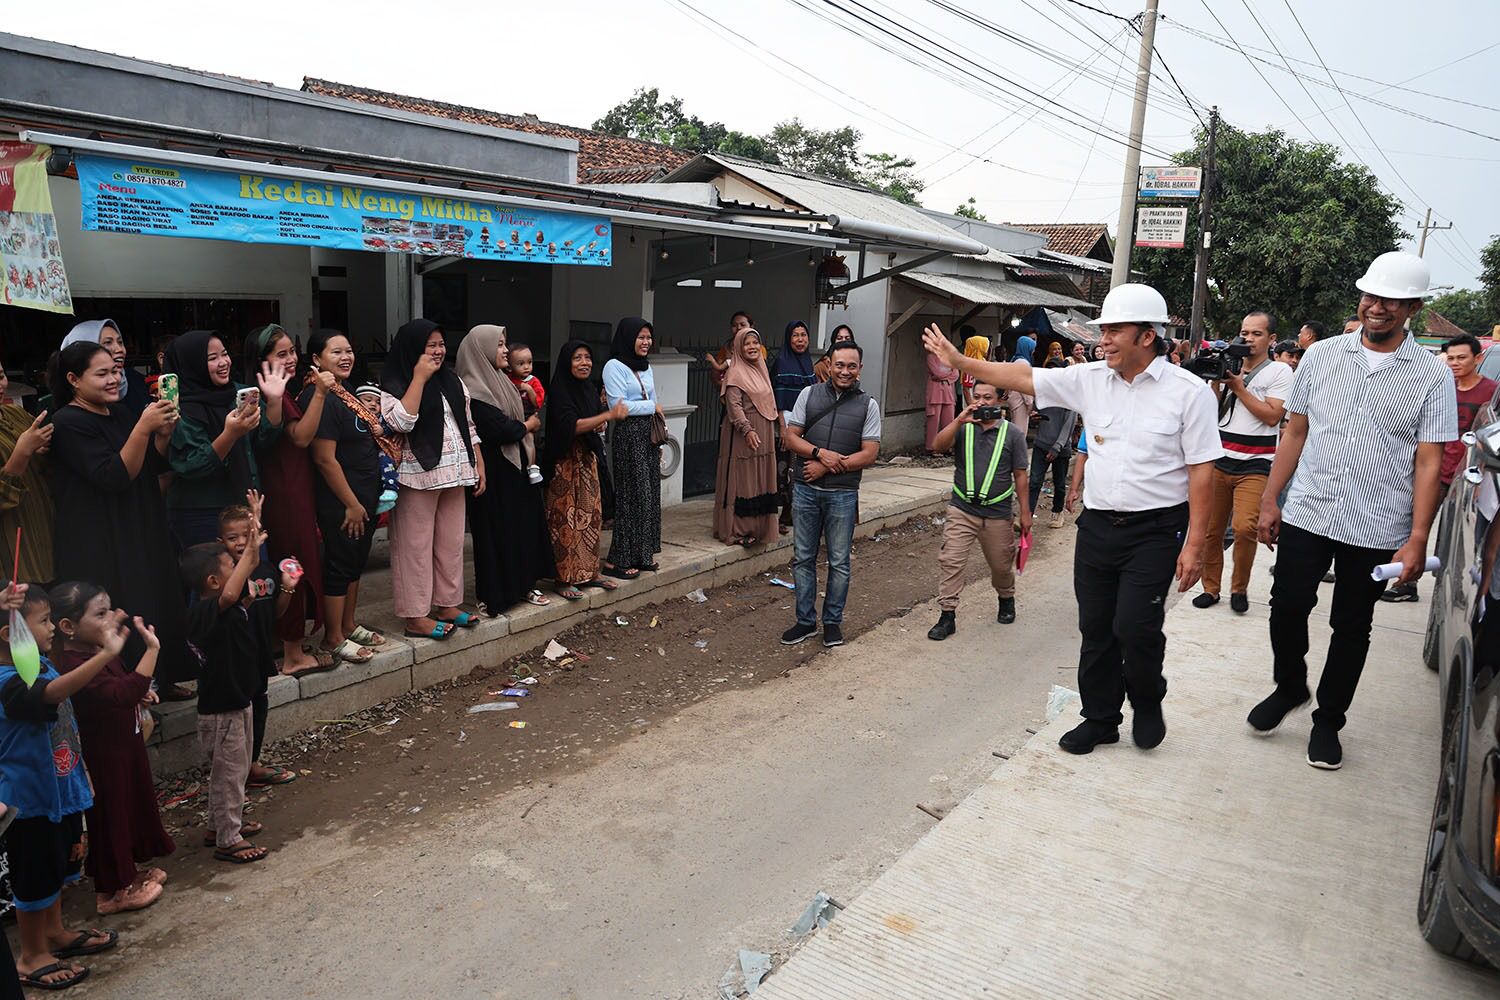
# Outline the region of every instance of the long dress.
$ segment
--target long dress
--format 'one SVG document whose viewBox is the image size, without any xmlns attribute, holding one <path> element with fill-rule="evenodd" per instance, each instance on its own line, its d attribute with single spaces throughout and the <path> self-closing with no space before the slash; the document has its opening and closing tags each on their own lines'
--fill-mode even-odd
<svg viewBox="0 0 1500 1000">
<path fill-rule="evenodd" d="M 315 475 L 308 449 L 298 447 L 287 432 L 276 437 L 273 444 L 259 452 L 260 475 L 264 485 L 263 526 L 268 534 L 267 549 L 274 565 L 289 557 L 297 559 L 304 569 L 302 581 L 284 613 L 276 622 L 276 637 L 285 641 L 300 641 L 307 633 L 306 620 L 313 620 L 315 629 L 322 626 L 323 572 L 315 510 Z M 303 411 L 289 392 L 283 399 L 283 419 L 286 424 L 302 419 Z"/>
<path fill-rule="evenodd" d="M 935 437 L 941 430 L 954 420 L 955 412 L 955 399 L 954 384 L 958 375 L 957 369 L 946 366 L 934 355 L 929 353 L 926 358 L 928 375 L 925 398 L 926 422 L 926 448 L 930 451 L 934 450 Z"/>
<path fill-rule="evenodd" d="M 661 549 L 661 500 L 660 447 L 651 443 L 652 416 L 632 416 L 612 424 L 610 447 L 615 495 L 615 520 L 608 560 L 614 566 L 624 569 L 652 565 Z"/>
<path fill-rule="evenodd" d="M 17 530 L 21 529 L 21 545 L 18 571 L 10 565 L 11 559 L 3 559 L 5 577 L 14 573 L 16 581 L 40 585 L 53 583 L 53 505 L 47 478 L 45 456 L 33 455 L 25 473 L 17 478 L 0 472 L 0 538 L 8 539 L 13 546 Z M 0 406 L 0 464 L 9 461 L 21 434 L 29 428 L 34 418 L 19 406 Z"/>
<path fill-rule="evenodd" d="M 114 403 L 105 416 L 71 405 L 61 406 L 53 417 L 54 432 L 49 453 L 49 468 L 58 529 L 54 535 L 54 568 L 58 581 L 83 580 L 106 588 L 115 605 L 155 626 L 161 645 L 156 675 L 161 683 L 174 683 L 196 677 L 196 659 L 188 655 L 184 606 L 177 553 L 168 530 L 165 508 L 156 477 L 169 469 L 149 442 L 140 472 L 131 479 L 119 455 L 137 422 L 125 407 Z M 143 642 L 132 632 L 121 657 L 132 670 L 146 649 Z"/>
<path fill-rule="evenodd" d="M 714 521 L 714 537 L 731 545 L 750 540 L 764 542 L 777 537 L 777 476 L 775 447 L 780 422 L 767 419 L 749 403 L 740 387 L 731 385 L 725 392 L 725 415 L 722 422 L 716 478 Z M 760 437 L 760 448 L 751 449 L 747 440 L 750 430 Z"/>
<path fill-rule="evenodd" d="M 175 844 L 162 827 L 148 755 L 136 722 L 136 707 L 149 690 L 150 678 L 129 670 L 117 657 L 72 698 L 85 761 L 94 789 L 94 801 L 87 813 L 90 841 L 85 870 L 94 881 L 96 893 L 112 895 L 136 881 L 136 865 L 174 853 Z M 64 675 L 91 657 L 87 652 L 63 651 L 56 665 Z"/>
<path fill-rule="evenodd" d="M 575 436 L 572 446 L 555 464 L 553 474 L 546 487 L 546 518 L 556 563 L 556 580 L 563 584 L 580 584 L 596 579 L 599 573 L 600 561 L 598 552 L 602 528 L 602 514 L 597 457 L 593 448 L 580 436 Z"/>
<path fill-rule="evenodd" d="M 540 578 L 555 578 L 557 571 L 553 550 L 548 541 L 547 521 L 540 487 L 530 483 L 525 472 L 511 463 L 504 455 L 500 446 L 521 441 L 526 433 L 525 425 L 506 416 L 496 407 L 476 398 L 471 401 L 471 414 L 480 437 L 486 472 L 486 489 L 481 496 L 468 495 L 468 520 L 472 537 L 477 599 L 486 612 L 495 614 L 525 599 Z"/>
</svg>

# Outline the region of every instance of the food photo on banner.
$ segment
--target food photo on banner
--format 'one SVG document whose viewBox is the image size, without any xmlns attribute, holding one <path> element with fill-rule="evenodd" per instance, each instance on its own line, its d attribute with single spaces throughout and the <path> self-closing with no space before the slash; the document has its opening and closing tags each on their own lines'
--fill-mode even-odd
<svg viewBox="0 0 1500 1000">
<path fill-rule="evenodd" d="M 603 266 L 611 263 L 611 223 L 607 218 L 548 212 L 433 194 L 400 193 L 356 184 L 324 182 L 80 154 L 77 160 L 84 230 L 216 239 L 249 243 L 274 243 L 489 260 Z"/>
<path fill-rule="evenodd" d="M 0 142 L 0 302 L 15 306 L 71 314 L 73 306 L 50 197 L 46 169 L 50 147 L 26 143 Z"/>
</svg>

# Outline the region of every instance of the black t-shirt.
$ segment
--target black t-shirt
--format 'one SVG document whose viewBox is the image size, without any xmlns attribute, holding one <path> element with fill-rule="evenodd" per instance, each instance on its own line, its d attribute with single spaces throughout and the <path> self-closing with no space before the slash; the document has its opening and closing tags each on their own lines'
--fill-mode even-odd
<svg viewBox="0 0 1500 1000">
<path fill-rule="evenodd" d="M 370 430 L 342 400 L 331 392 L 325 399 L 316 438 L 335 442 L 335 454 L 351 489 L 363 505 L 372 512 L 381 491 L 379 451 Z M 316 497 L 324 507 L 335 505 L 342 511 L 343 505 L 319 474 L 316 478 Z M 309 385 L 298 399 L 298 404 L 305 412 L 315 390 Z"/>
<path fill-rule="evenodd" d="M 275 608 L 279 584 L 279 574 L 272 564 L 263 562 L 256 567 L 247 583 L 240 602 L 249 620 L 249 624 L 257 639 L 259 660 L 261 668 L 261 682 L 256 694 L 263 693 L 267 686 L 267 679 L 277 673 L 274 661 L 275 624 L 277 616 Z"/>
<path fill-rule="evenodd" d="M 241 602 L 221 611 L 217 598 L 196 598 L 187 613 L 188 641 L 199 658 L 198 714 L 214 714 L 238 711 L 250 705 L 252 699 L 266 690 L 269 672 L 273 667 L 271 659 L 271 623 L 274 619 L 275 580 L 260 567 L 251 575 Z M 256 596 L 269 582 L 269 597 Z"/>
</svg>

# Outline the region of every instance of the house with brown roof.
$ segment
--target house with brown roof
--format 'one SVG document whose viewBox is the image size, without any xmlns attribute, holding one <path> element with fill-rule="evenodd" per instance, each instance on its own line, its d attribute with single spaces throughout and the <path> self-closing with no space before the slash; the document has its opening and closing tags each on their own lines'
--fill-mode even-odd
<svg viewBox="0 0 1500 1000">
<path fill-rule="evenodd" d="M 1013 223 L 1006 224 L 1047 236 L 1047 249 L 1060 253 L 1112 263 L 1114 258 L 1113 245 L 1106 225 L 1102 223 Z"/>
</svg>

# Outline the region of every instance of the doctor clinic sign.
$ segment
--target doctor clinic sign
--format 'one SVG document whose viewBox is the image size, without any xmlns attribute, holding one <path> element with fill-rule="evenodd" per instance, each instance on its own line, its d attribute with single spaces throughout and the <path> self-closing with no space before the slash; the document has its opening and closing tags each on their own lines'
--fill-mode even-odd
<svg viewBox="0 0 1500 1000">
<path fill-rule="evenodd" d="M 77 158 L 83 228 L 96 231 L 306 246 L 550 264 L 609 266 L 612 254 L 610 219 L 543 211 L 415 192 L 395 192 L 374 187 L 82 155 Z"/>
</svg>

